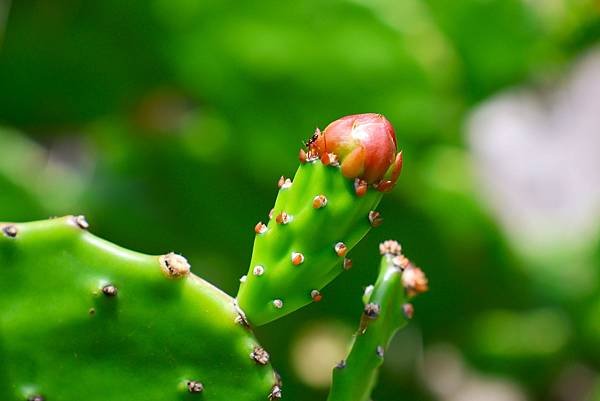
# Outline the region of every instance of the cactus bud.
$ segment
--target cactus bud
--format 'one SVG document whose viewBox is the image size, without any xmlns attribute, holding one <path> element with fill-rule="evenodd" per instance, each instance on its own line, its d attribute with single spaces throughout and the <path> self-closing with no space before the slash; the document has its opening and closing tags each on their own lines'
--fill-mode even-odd
<svg viewBox="0 0 600 401">
<path fill-rule="evenodd" d="M 332 153 L 340 163 L 343 175 L 348 178 L 358 178 L 376 186 L 380 191 L 387 191 L 391 189 L 399 176 L 402 164 L 401 153 L 396 154 L 396 139 L 393 127 L 385 117 L 379 114 L 367 113 L 343 117 L 329 124 L 322 133 L 316 133 L 317 137 L 311 142 L 310 149 L 321 156 L 321 159 L 332 160 Z"/>
</svg>

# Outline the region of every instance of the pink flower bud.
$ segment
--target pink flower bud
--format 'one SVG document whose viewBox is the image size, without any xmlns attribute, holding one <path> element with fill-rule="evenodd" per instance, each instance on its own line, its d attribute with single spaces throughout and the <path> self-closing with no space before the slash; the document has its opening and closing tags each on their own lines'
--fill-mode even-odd
<svg viewBox="0 0 600 401">
<path fill-rule="evenodd" d="M 379 114 L 369 113 L 343 117 L 329 124 L 322 133 L 318 133 L 317 137 L 312 142 L 309 149 L 319 155 L 334 154 L 341 165 L 342 174 L 346 177 L 351 179 L 358 178 L 372 184 L 382 191 L 388 191 L 393 187 L 400 173 L 402 162 L 401 153 L 396 154 L 396 139 L 393 127 L 385 117 Z"/>
</svg>

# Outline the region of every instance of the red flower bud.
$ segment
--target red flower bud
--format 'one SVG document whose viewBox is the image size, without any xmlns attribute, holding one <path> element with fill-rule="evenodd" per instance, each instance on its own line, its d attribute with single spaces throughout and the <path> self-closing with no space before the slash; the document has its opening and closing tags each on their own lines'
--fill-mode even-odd
<svg viewBox="0 0 600 401">
<path fill-rule="evenodd" d="M 396 140 L 394 130 L 389 121 L 383 115 L 372 113 L 345 116 L 329 124 L 322 133 L 318 133 L 316 138 L 311 141 L 309 149 L 319 155 L 325 155 L 334 154 L 341 165 L 342 174 L 349 179 L 358 178 L 376 186 L 381 191 L 391 190 L 399 175 L 402 164 L 401 154 L 396 154 Z"/>
</svg>

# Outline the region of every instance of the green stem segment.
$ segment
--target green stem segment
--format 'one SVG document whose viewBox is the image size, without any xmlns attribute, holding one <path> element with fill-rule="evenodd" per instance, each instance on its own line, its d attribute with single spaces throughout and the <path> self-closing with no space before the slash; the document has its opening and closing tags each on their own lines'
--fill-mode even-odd
<svg viewBox="0 0 600 401">
<path fill-rule="evenodd" d="M 321 299 L 320 290 L 351 265 L 346 255 L 378 221 L 373 219 L 372 213 L 382 197 L 382 193 L 371 188 L 359 196 L 353 182 L 341 174 L 339 165 L 325 165 L 319 160 L 313 160 L 300 166 L 293 180 L 282 180 L 278 196 L 268 225 L 257 224 L 257 231 L 249 273 L 242 282 L 237 298 L 239 305 L 253 324 L 261 325 L 290 313 L 307 304 Z"/>
<path fill-rule="evenodd" d="M 394 255 L 385 254 L 381 261 L 379 275 L 375 285 L 368 287 L 364 297 L 365 307 L 362 315 L 359 329 L 355 335 L 348 357 L 334 369 L 332 385 L 329 396 L 328 401 L 367 401 L 376 382 L 378 369 L 383 362 L 386 349 L 394 334 L 407 323 L 406 311 L 411 308 L 409 304 L 405 304 L 406 298 L 402 280 L 402 272 L 401 267 L 394 263 Z"/>
</svg>

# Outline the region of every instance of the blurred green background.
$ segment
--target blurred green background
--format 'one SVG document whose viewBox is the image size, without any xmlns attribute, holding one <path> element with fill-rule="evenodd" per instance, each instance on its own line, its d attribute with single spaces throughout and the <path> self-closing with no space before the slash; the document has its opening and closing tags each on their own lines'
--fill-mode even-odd
<svg viewBox="0 0 600 401">
<path fill-rule="evenodd" d="M 71 213 L 86 214 L 94 233 L 126 247 L 149 253 L 182 252 L 192 263 L 193 271 L 234 295 L 250 259 L 254 224 L 267 215 L 275 198 L 278 176 L 294 174 L 300 142 L 342 115 L 365 112 L 381 112 L 393 123 L 404 155 L 404 170 L 398 186 L 380 205 L 386 221 L 352 252 L 354 268 L 324 290 L 324 301 L 257 330 L 284 379 L 284 399 L 299 401 L 325 399 L 331 368 L 341 356 L 361 313 L 361 292 L 376 276 L 378 242 L 398 238 L 408 256 L 424 268 L 430 279 L 430 292 L 415 300 L 416 318 L 391 344 L 374 401 L 419 400 L 465 401 L 594 400 L 600 372 L 600 67 L 600 4 L 595 0 L 330 0 L 240 2 L 207 0 L 0 1 L 0 221 L 24 221 Z"/>
</svg>

